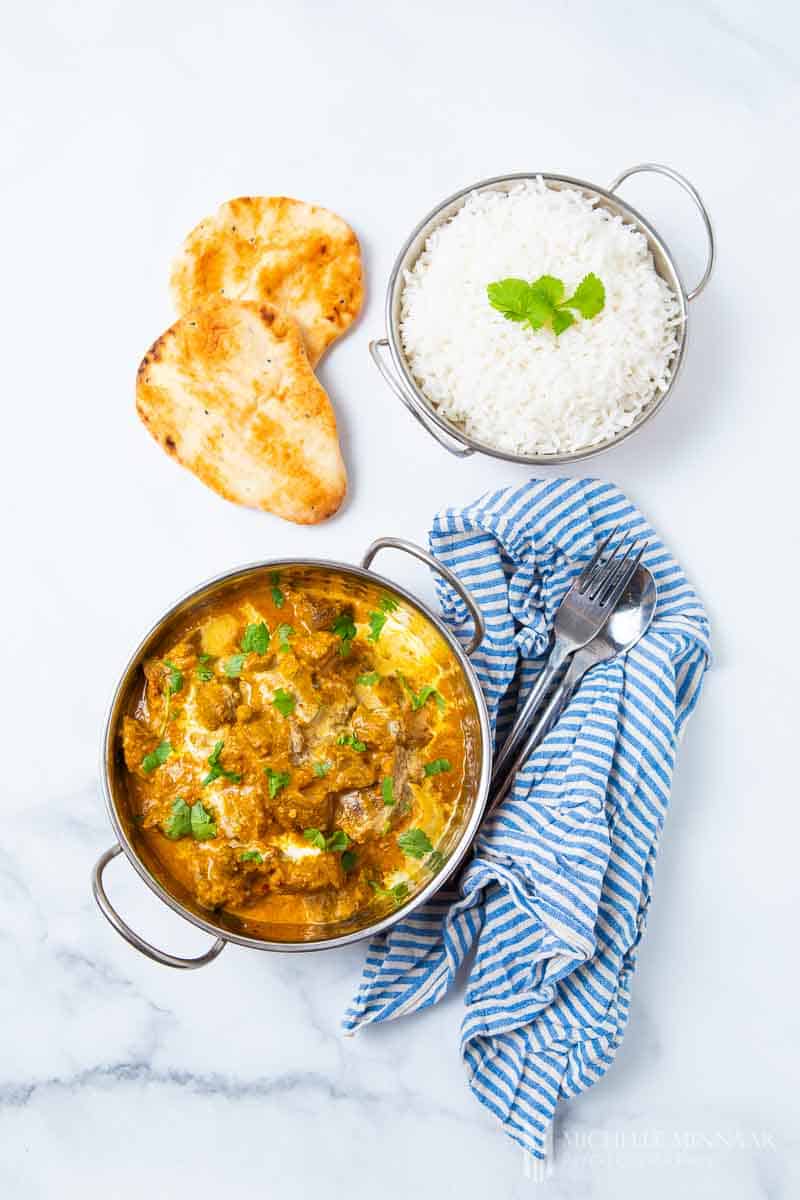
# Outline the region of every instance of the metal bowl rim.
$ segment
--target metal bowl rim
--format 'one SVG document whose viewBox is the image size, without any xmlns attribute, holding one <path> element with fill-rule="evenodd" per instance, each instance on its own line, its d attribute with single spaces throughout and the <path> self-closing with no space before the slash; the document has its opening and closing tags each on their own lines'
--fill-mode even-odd
<svg viewBox="0 0 800 1200">
<path fill-rule="evenodd" d="M 434 207 L 416 226 L 405 241 L 395 260 L 388 282 L 384 308 L 387 339 L 393 364 L 419 404 L 424 408 L 426 418 L 430 418 L 444 434 L 475 451 L 500 460 L 525 465 L 545 466 L 566 464 L 593 457 L 617 446 L 637 431 L 660 410 L 671 392 L 683 365 L 688 337 L 688 303 L 684 283 L 671 252 L 650 222 L 636 209 L 613 192 L 581 179 L 545 172 L 520 172 L 487 178 L 457 191 Z M 403 285 L 402 272 L 404 260 L 412 244 L 430 226 L 428 233 L 434 232 L 436 219 L 442 211 L 458 201 L 465 201 L 473 192 L 489 190 L 501 184 L 538 180 L 563 184 L 592 193 L 620 209 L 645 229 L 668 263 L 679 289 L 677 295 L 680 305 L 680 338 L 667 387 L 640 414 L 632 425 L 606 441 L 575 451 L 558 454 L 523 455 L 504 451 L 472 437 L 442 416 L 423 393 L 406 364 L 398 329 L 393 313 L 395 295 Z"/>
<path fill-rule="evenodd" d="M 253 949 L 292 953 L 333 949 L 366 939 L 384 931 L 412 912 L 439 890 L 460 864 L 469 849 L 486 807 L 490 778 L 492 738 L 487 705 L 473 665 L 453 634 L 427 606 L 404 587 L 373 570 L 333 560 L 314 558 L 282 558 L 245 564 L 212 577 L 181 595 L 152 625 L 140 641 L 121 672 L 106 713 L 101 743 L 100 778 L 107 811 L 112 827 L 126 858 L 150 889 L 177 914 L 216 938 Z M 308 942 L 279 942 L 256 938 L 223 929 L 188 909 L 152 875 L 134 848 L 118 815 L 109 778 L 108 764 L 119 719 L 117 706 L 132 671 L 137 668 L 146 649 L 174 615 L 209 590 L 262 571 L 282 567 L 316 567 L 345 573 L 385 587 L 401 596 L 437 629 L 453 652 L 467 679 L 478 713 L 482 758 L 472 811 L 455 847 L 442 869 L 404 905 L 375 923 L 339 937 Z"/>
</svg>

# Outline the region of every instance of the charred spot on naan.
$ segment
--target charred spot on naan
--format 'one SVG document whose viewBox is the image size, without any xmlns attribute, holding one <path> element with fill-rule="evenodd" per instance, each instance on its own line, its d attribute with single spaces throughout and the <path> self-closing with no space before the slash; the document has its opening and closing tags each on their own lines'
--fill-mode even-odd
<svg viewBox="0 0 800 1200">
<path fill-rule="evenodd" d="M 189 234 L 172 268 L 171 287 L 176 307 L 182 315 L 215 296 L 269 303 L 282 309 L 299 322 L 310 361 L 315 366 L 327 347 L 351 326 L 363 304 L 363 281 L 360 248 L 355 232 L 338 216 L 324 208 L 284 197 L 241 197 L 223 204 L 215 215 L 204 220 Z"/>
<path fill-rule="evenodd" d="M 335 417 L 329 400 L 310 367 L 297 325 L 290 317 L 268 305 L 221 299 L 194 310 L 167 330 L 144 356 L 137 375 L 137 412 L 158 443 L 206 484 L 230 501 L 267 510 L 297 523 L 317 523 L 337 511 L 346 493 L 346 475 L 340 452 Z"/>
</svg>

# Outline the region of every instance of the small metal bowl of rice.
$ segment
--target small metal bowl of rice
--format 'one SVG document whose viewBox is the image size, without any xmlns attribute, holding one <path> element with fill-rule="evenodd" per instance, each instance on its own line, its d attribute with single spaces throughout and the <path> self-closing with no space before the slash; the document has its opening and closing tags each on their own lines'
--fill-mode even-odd
<svg viewBox="0 0 800 1200">
<path fill-rule="evenodd" d="M 714 234 L 708 213 L 694 185 L 668 166 L 647 163 L 626 169 L 605 189 L 578 179 L 549 174 L 525 173 L 492 178 L 459 191 L 431 211 L 412 232 L 399 253 L 389 280 L 386 301 L 386 336 L 370 343 L 370 353 L 388 385 L 410 412 L 443 447 L 460 458 L 479 452 L 507 461 L 541 465 L 574 462 L 618 445 L 658 412 L 675 384 L 685 355 L 689 303 L 705 289 L 714 264 Z M 707 263 L 700 281 L 687 292 L 669 249 L 649 222 L 615 193 L 627 178 L 642 171 L 665 175 L 690 194 L 702 218 L 708 241 Z M 572 294 L 588 276 L 602 283 L 602 310 L 583 320 L 576 315 L 542 326 L 499 311 L 487 298 L 489 284 L 547 279 Z"/>
</svg>

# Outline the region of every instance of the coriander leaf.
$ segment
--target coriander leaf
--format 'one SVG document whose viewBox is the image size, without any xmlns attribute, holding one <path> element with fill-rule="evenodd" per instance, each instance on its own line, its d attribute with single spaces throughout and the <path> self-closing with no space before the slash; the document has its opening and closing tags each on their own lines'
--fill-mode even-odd
<svg viewBox="0 0 800 1200">
<path fill-rule="evenodd" d="M 281 652 L 287 652 L 291 649 L 289 639 L 294 635 L 295 631 L 293 627 L 289 624 L 280 624 L 277 629 L 279 641 L 279 648 Z"/>
<path fill-rule="evenodd" d="M 563 281 L 551 275 L 542 275 L 531 283 L 530 288 L 534 296 L 548 304 L 552 308 L 557 307 L 562 301 L 565 289 Z"/>
<path fill-rule="evenodd" d="M 408 896 L 409 892 L 408 884 L 403 880 L 389 889 L 385 889 L 379 882 L 373 880 L 369 880 L 369 885 L 374 891 L 379 898 L 391 898 L 397 903 L 401 902 Z"/>
<path fill-rule="evenodd" d="M 303 836 L 309 843 L 323 851 L 326 849 L 326 842 L 325 835 L 319 829 L 313 828 L 309 828 L 304 830 Z"/>
<path fill-rule="evenodd" d="M 387 616 L 385 612 L 375 611 L 369 614 L 370 633 L 368 635 L 368 640 L 372 642 L 377 642 L 387 621 Z"/>
<path fill-rule="evenodd" d="M 599 314 L 605 306 L 605 288 L 600 279 L 593 273 L 589 273 L 581 281 L 572 296 L 563 302 L 564 306 L 577 309 L 585 319 L 591 319 Z"/>
<path fill-rule="evenodd" d="M 275 571 L 271 573 L 271 595 L 274 606 L 279 609 L 283 607 L 285 602 L 285 596 L 280 587 L 280 572 Z"/>
<path fill-rule="evenodd" d="M 532 294 L 529 300 L 528 309 L 528 322 L 534 330 L 542 329 L 552 318 L 556 310 L 552 306 L 544 297 Z"/>
<path fill-rule="evenodd" d="M 452 768 L 450 762 L 445 758 L 438 758 L 429 763 L 424 766 L 424 774 L 429 777 L 445 772 L 449 772 Z"/>
<path fill-rule="evenodd" d="M 487 285 L 487 294 L 489 303 L 507 319 L 513 321 L 522 322 L 528 319 L 528 303 L 530 296 L 530 285 L 524 280 L 516 278 L 507 278 Z"/>
<path fill-rule="evenodd" d="M 383 593 L 380 598 L 378 604 L 378 608 L 385 613 L 390 613 L 396 611 L 399 607 L 397 602 L 387 594 Z"/>
<path fill-rule="evenodd" d="M 208 666 L 211 656 L 204 654 L 199 656 L 198 661 L 198 665 L 195 672 L 198 679 L 204 682 L 208 682 L 214 678 L 214 674 L 213 669 Z"/>
<path fill-rule="evenodd" d="M 433 850 L 433 846 L 428 837 L 423 830 L 417 828 L 406 831 L 398 837 L 397 844 L 405 854 L 416 859 L 421 859 Z"/>
<path fill-rule="evenodd" d="M 228 677 L 235 678 L 240 676 L 243 668 L 246 657 L 246 653 L 240 653 L 230 657 L 224 664 L 223 667 L 225 673 Z"/>
<path fill-rule="evenodd" d="M 176 840 L 189 834 L 191 830 L 191 809 L 182 798 L 177 798 L 173 804 L 170 815 L 163 824 L 162 829 L 165 836 L 171 840 Z"/>
<path fill-rule="evenodd" d="M 294 711 L 296 703 L 296 699 L 282 688 L 278 688 L 275 693 L 272 702 L 273 706 L 286 718 Z"/>
<path fill-rule="evenodd" d="M 264 772 L 268 780 L 268 789 L 270 798 L 273 799 L 277 796 L 278 792 L 287 786 L 290 781 L 290 774 L 287 772 L 276 772 L 270 767 L 266 767 Z"/>
<path fill-rule="evenodd" d="M 227 770 L 221 765 L 220 758 L 224 745 L 224 741 L 218 741 L 207 761 L 210 770 L 200 785 L 204 787 L 213 782 L 218 778 L 223 777 L 235 783 L 241 782 L 241 775 Z"/>
<path fill-rule="evenodd" d="M 146 773 L 151 773 L 163 764 L 172 752 L 170 741 L 164 740 L 152 751 L 144 756 L 141 762 L 141 768 Z"/>
<path fill-rule="evenodd" d="M 183 688 L 183 674 L 174 664 L 168 660 L 164 660 L 164 664 L 168 672 L 168 686 L 169 696 L 178 693 Z"/>
<path fill-rule="evenodd" d="M 248 624 L 241 642 L 241 649 L 245 654 L 252 653 L 263 655 L 267 653 L 270 640 L 270 632 L 264 621 L 257 623 Z"/>
<path fill-rule="evenodd" d="M 330 837 L 326 839 L 326 849 L 329 851 L 339 851 L 346 850 L 350 843 L 348 836 L 343 830 L 336 830 Z"/>
<path fill-rule="evenodd" d="M 314 764 L 313 768 L 315 776 L 321 778 L 327 775 L 331 768 L 331 762 L 318 762 Z"/>
<path fill-rule="evenodd" d="M 344 732 L 338 735 L 337 740 L 337 745 L 348 746 L 358 753 L 363 753 L 367 748 L 366 744 L 358 739 L 352 734 Z"/>
<path fill-rule="evenodd" d="M 425 864 L 426 868 L 433 872 L 437 872 L 443 865 L 445 860 L 443 855 L 439 850 L 434 850 L 429 856 Z"/>
<path fill-rule="evenodd" d="M 431 685 L 425 685 L 417 695 L 404 676 L 398 672 L 397 675 L 403 687 L 409 695 L 411 701 L 412 709 L 416 711 L 423 707 L 426 701 L 430 698 L 434 698 L 436 704 L 440 711 L 444 711 L 446 704 L 444 699 L 435 687 Z"/>
<path fill-rule="evenodd" d="M 344 871 L 349 872 L 357 865 L 357 854 L 351 850 L 345 850 L 341 857 L 341 864 Z"/>
<path fill-rule="evenodd" d="M 216 836 L 217 828 L 216 824 L 201 802 L 197 801 L 191 808 L 191 834 L 198 841 L 206 840 Z"/>
<path fill-rule="evenodd" d="M 392 806 L 395 802 L 393 791 L 393 778 L 390 776 L 386 776 L 382 781 L 382 786 L 381 784 L 383 802 L 385 806 Z"/>
<path fill-rule="evenodd" d="M 379 682 L 381 678 L 380 674 L 375 671 L 364 674 L 357 677 L 356 682 L 357 684 L 365 686 L 373 686 Z"/>
<path fill-rule="evenodd" d="M 338 636 L 341 640 L 340 653 L 343 657 L 349 654 L 352 641 L 357 637 L 357 629 L 351 614 L 346 613 L 342 613 L 335 619 L 331 628 L 332 632 Z"/>
<path fill-rule="evenodd" d="M 552 328 L 555 335 L 558 336 L 568 328 L 574 324 L 575 318 L 569 312 L 564 309 L 560 309 L 553 314 L 552 323 Z"/>
<path fill-rule="evenodd" d="M 244 862 L 252 861 L 259 864 L 263 863 L 263 857 L 258 850 L 249 850 L 239 855 L 239 861 Z"/>
</svg>

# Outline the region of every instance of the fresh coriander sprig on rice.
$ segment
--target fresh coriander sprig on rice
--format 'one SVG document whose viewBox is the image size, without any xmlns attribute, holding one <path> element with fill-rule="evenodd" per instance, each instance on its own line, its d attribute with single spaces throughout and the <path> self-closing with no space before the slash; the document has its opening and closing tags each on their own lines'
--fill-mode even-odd
<svg viewBox="0 0 800 1200">
<path fill-rule="evenodd" d="M 564 298 L 565 286 L 562 280 L 550 275 L 542 275 L 531 283 L 512 277 L 489 284 L 487 288 L 489 303 L 507 319 L 517 322 L 527 322 L 535 331 L 549 324 L 555 335 L 559 335 L 572 325 L 575 319 L 570 309 L 576 310 L 585 319 L 592 319 L 603 310 L 605 303 L 605 289 L 601 280 L 593 273 L 589 273 L 581 280 L 571 297 Z"/>
</svg>

